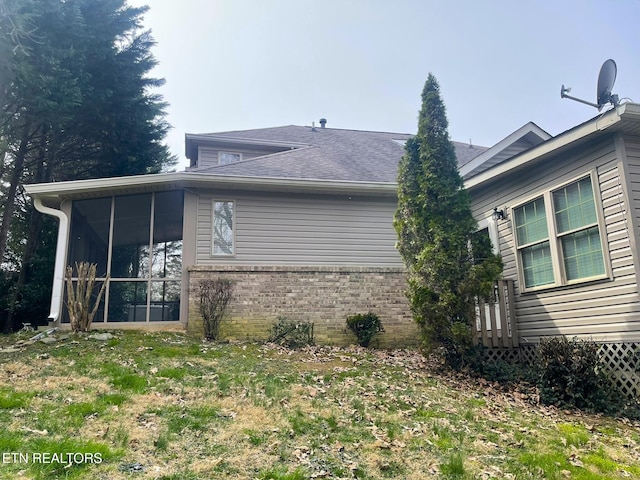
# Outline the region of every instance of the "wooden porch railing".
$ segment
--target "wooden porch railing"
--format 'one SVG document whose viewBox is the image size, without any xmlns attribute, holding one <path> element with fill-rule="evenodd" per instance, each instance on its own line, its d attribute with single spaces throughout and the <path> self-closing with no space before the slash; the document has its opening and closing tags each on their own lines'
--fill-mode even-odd
<svg viewBox="0 0 640 480">
<path fill-rule="evenodd" d="M 519 346 L 514 303 L 514 282 L 510 279 L 501 279 L 495 283 L 493 293 L 488 301 L 477 299 L 476 304 L 476 327 L 474 332 L 475 342 L 489 348 L 515 348 Z"/>
</svg>

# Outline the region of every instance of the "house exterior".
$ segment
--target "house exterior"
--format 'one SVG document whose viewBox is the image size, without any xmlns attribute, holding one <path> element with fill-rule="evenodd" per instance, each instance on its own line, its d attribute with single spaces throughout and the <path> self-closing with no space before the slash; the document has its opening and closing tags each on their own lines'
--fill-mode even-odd
<svg viewBox="0 0 640 480">
<path fill-rule="evenodd" d="M 53 297 L 49 322 L 65 325 L 63 278 L 65 267 L 83 260 L 98 264 L 98 277 L 108 285 L 93 325 L 97 327 L 185 326 L 196 332 L 202 327 L 196 295 L 200 279 L 222 276 L 235 280 L 234 297 L 220 335 L 236 339 L 267 338 L 278 317 L 313 323 L 317 342 L 343 344 L 355 341 L 345 331 L 346 316 L 371 311 L 379 314 L 386 331 L 378 336 L 379 346 L 417 344 L 417 331 L 406 304 L 404 266 L 395 248 L 396 236 L 392 223 L 396 205 L 396 169 L 409 135 L 299 126 L 186 136 L 186 153 L 192 164 L 185 172 L 33 185 L 26 186 L 39 210 L 60 219 Z M 459 159 L 467 162 L 487 149 L 455 143 Z"/>
<path fill-rule="evenodd" d="M 98 263 L 101 279 L 109 275 L 107 292 L 94 326 L 182 325 L 195 331 L 200 320 L 195 292 L 200 279 L 221 275 L 236 280 L 235 296 L 221 334 L 228 338 L 266 338 L 277 317 L 314 322 L 317 341 L 340 344 L 353 341 L 344 330 L 346 316 L 371 311 L 379 314 L 385 327 L 379 346 L 416 344 L 417 334 L 404 296 L 405 276 L 392 223 L 396 205 L 396 170 L 407 134 L 332 129 L 321 127 L 293 126 L 186 136 L 186 153 L 192 164 L 185 172 L 26 186 L 38 209 L 61 219 L 50 322 L 64 323 L 62 283 L 64 267 L 82 259 Z M 627 355 L 640 341 L 640 309 L 638 239 L 640 216 L 640 105 L 625 103 L 554 138 L 531 122 L 489 149 L 453 142 L 479 228 L 485 229 L 505 264 L 504 277 L 511 281 L 507 301 L 520 345 L 534 344 L 546 336 L 562 334 L 592 339 L 615 346 L 618 356 Z"/>
<path fill-rule="evenodd" d="M 514 280 L 514 307 L 520 344 L 537 344 L 542 337 L 563 335 L 610 343 L 640 343 L 640 306 L 638 244 L 640 208 L 640 105 L 627 103 L 531 148 L 494 164 L 483 163 L 480 156 L 460 169 L 473 201 L 474 215 L 481 220 L 496 208 L 504 212 L 505 219 L 494 221 L 495 235 L 504 264 L 503 276 Z"/>
</svg>

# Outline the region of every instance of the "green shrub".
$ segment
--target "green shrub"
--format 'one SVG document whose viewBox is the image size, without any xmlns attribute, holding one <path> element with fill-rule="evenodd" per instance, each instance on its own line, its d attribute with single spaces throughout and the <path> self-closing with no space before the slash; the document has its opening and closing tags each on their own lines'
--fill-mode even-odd
<svg viewBox="0 0 640 480">
<path fill-rule="evenodd" d="M 308 345 L 314 345 L 314 327 L 313 323 L 301 322 L 296 322 L 285 317 L 278 317 L 278 321 L 272 326 L 272 334 L 267 341 L 291 348 L 299 348 Z"/>
<path fill-rule="evenodd" d="M 480 366 L 480 371 L 476 368 L 474 371 L 478 373 L 484 378 L 490 381 L 499 383 L 503 385 L 513 385 L 528 381 L 528 371 L 527 367 L 519 363 L 497 359 L 495 360 L 483 360 Z"/>
<path fill-rule="evenodd" d="M 555 337 L 548 339 L 543 339 L 538 347 L 537 366 L 539 373 L 538 385 L 540 390 L 540 398 L 543 403 L 555 405 L 561 407 L 573 407 L 604 412 L 611 412 L 616 410 L 619 406 L 615 398 L 614 388 L 598 365 L 598 345 L 590 341 L 580 340 L 575 338 L 570 340 L 565 337 Z"/>
<path fill-rule="evenodd" d="M 347 317 L 346 323 L 348 328 L 356 335 L 359 345 L 363 347 L 368 347 L 373 337 L 379 332 L 383 331 L 382 325 L 377 315 L 370 312 L 365 314 L 358 314 Z"/>
</svg>

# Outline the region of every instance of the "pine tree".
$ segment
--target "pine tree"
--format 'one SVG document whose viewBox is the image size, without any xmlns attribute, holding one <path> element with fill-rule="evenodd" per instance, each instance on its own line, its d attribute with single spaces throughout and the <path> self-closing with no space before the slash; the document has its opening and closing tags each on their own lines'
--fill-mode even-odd
<svg viewBox="0 0 640 480">
<path fill-rule="evenodd" d="M 148 9 L 129 7 L 124 0 L 0 0 L 0 140 L 0 266 L 0 328 L 4 321 L 4 330 L 18 326 L 26 310 L 24 299 L 27 293 L 41 292 L 41 302 L 46 306 L 47 294 L 39 283 L 51 285 L 50 279 L 36 278 L 31 272 L 44 270 L 34 263 L 43 260 L 36 254 L 42 245 L 55 240 L 39 213 L 34 210 L 22 188 L 22 184 L 161 172 L 176 161 L 163 141 L 169 127 L 164 118 L 166 105 L 153 90 L 164 82 L 148 76 L 156 62 L 150 51 L 153 41 L 149 32 L 142 31 L 142 16 Z"/>
<path fill-rule="evenodd" d="M 492 282 L 501 274 L 502 266 L 500 259 L 491 254 L 489 244 L 477 240 L 477 224 L 472 215 L 469 198 L 458 170 L 454 147 L 449 138 L 445 107 L 441 99 L 439 86 L 435 77 L 430 73 L 422 93 L 422 107 L 419 115 L 418 134 L 406 143 L 405 154 L 400 162 L 398 180 L 398 206 L 394 223 L 398 236 L 398 249 L 408 270 L 408 295 L 412 312 L 423 333 L 426 347 L 443 346 L 447 360 L 454 366 L 459 366 L 471 350 L 471 324 L 475 321 L 474 298 L 479 295 L 488 295 Z"/>
</svg>

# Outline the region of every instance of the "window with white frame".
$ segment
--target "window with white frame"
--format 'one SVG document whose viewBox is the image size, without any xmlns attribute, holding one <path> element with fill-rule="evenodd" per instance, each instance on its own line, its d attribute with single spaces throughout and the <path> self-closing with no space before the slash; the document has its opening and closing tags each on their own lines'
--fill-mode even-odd
<svg viewBox="0 0 640 480">
<path fill-rule="evenodd" d="M 533 289 L 548 286 L 562 285 L 601 278 L 606 276 L 600 227 L 597 213 L 591 174 L 562 187 L 551 191 L 513 209 L 515 234 L 519 265 L 524 289 Z"/>
<path fill-rule="evenodd" d="M 489 240 L 491 248 L 491 252 L 496 255 L 500 255 L 498 228 L 495 220 L 492 215 L 486 218 L 482 219 L 478 221 L 478 229 L 476 233 L 485 237 Z"/>
<path fill-rule="evenodd" d="M 213 201 L 213 236 L 212 255 L 234 255 L 235 251 L 234 232 L 234 201 Z"/>
<path fill-rule="evenodd" d="M 242 154 L 237 152 L 219 152 L 218 157 L 218 161 L 219 165 L 225 165 L 237 162 L 242 160 Z"/>
</svg>

